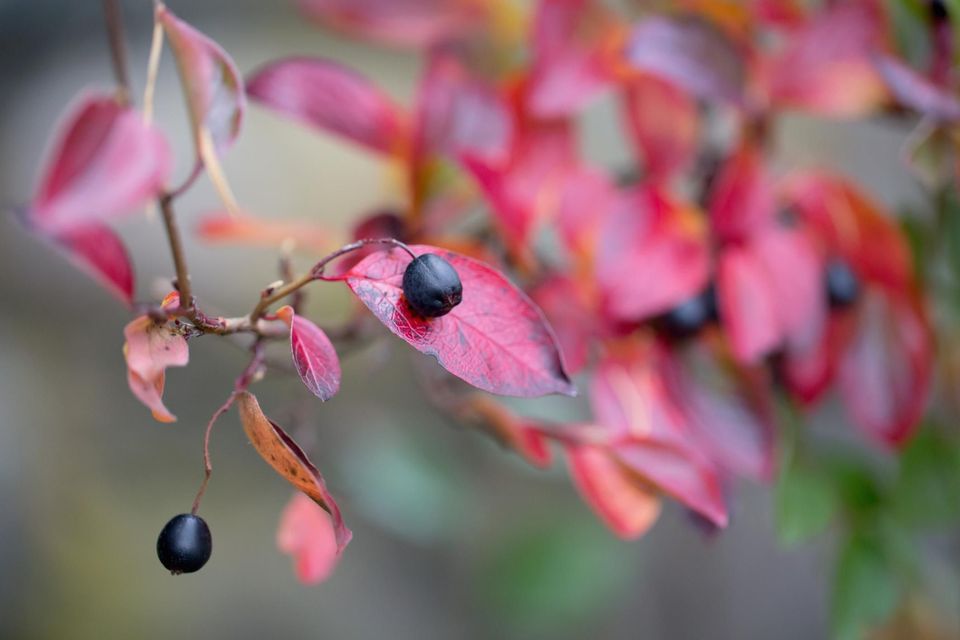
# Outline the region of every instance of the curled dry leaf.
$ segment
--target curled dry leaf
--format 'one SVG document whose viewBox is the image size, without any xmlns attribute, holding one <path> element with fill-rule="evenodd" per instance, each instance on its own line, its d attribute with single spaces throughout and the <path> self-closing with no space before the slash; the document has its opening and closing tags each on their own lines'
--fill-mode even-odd
<svg viewBox="0 0 960 640">
<path fill-rule="evenodd" d="M 303 384 L 315 395 L 323 401 L 328 400 L 336 394 L 339 389 L 341 378 L 340 364 L 335 349 L 326 334 L 310 320 L 295 314 L 292 307 L 286 305 L 277 311 L 277 315 L 290 327 L 290 345 L 294 364 Z"/>
<path fill-rule="evenodd" d="M 498 272 L 485 264 L 464 256 L 430 246 L 411 246 L 415 256 L 433 252 L 448 261 L 457 271 L 463 286 L 463 301 L 445 316 L 429 319 L 419 317 L 407 305 L 402 292 L 402 276 L 411 259 L 407 252 L 391 249 L 370 255 L 338 279 L 344 279 L 353 292 L 389 330 L 421 352 L 435 357 L 445 369 L 472 385 L 484 390 L 503 395 L 531 397 L 555 393 L 574 395 L 575 390 L 565 371 L 555 337 L 540 311 L 527 296 Z"/>
<path fill-rule="evenodd" d="M 326 487 L 323 477 L 299 446 L 283 430 L 264 415 L 255 396 L 244 390 L 237 397 L 241 421 L 251 443 L 264 460 L 280 475 L 296 488 L 305 494 L 329 514 L 333 525 L 338 553 L 342 553 L 352 536 L 351 531 L 345 526 L 338 506 Z"/>
<path fill-rule="evenodd" d="M 123 348 L 128 370 L 128 383 L 133 394 L 152 411 L 154 418 L 161 422 L 172 422 L 176 420 L 175 416 L 168 411 L 162 400 L 165 378 L 165 370 L 172 366 L 184 366 L 188 363 L 189 357 L 187 342 L 183 336 L 174 332 L 165 324 L 156 322 L 145 314 L 134 319 L 124 329 L 125 343 Z"/>
<path fill-rule="evenodd" d="M 337 62 L 320 58 L 294 57 L 273 62 L 255 72 L 248 82 L 247 92 L 253 100 L 283 115 L 309 126 L 338 135 L 375 151 L 387 154 L 399 154 L 406 146 L 409 135 L 406 114 L 398 104 L 365 77 Z"/>
<path fill-rule="evenodd" d="M 293 557 L 296 575 L 300 581 L 306 584 L 318 584 L 326 580 L 333 572 L 339 559 L 339 555 L 335 532 L 329 515 L 315 502 L 303 493 L 297 492 L 288 503 L 282 514 L 277 533 L 276 542 L 279 550 Z"/>
</svg>

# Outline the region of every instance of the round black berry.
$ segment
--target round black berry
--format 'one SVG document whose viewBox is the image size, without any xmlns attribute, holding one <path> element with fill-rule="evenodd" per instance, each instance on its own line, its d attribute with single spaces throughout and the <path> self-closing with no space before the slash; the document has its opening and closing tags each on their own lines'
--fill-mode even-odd
<svg viewBox="0 0 960 640">
<path fill-rule="evenodd" d="M 671 338 L 680 339 L 690 337 L 698 333 L 710 323 L 716 321 L 718 316 L 715 289 L 711 286 L 695 296 L 683 302 L 657 318 L 656 325 L 662 333 Z"/>
<path fill-rule="evenodd" d="M 938 23 L 949 19 L 949 12 L 945 2 L 941 0 L 931 0 L 929 7 L 930 16 L 933 22 Z"/>
<path fill-rule="evenodd" d="M 212 537 L 207 523 L 198 516 L 190 514 L 180 514 L 171 519 L 162 529 L 157 542 L 157 552 L 159 560 L 173 575 L 196 572 L 209 560 L 212 550 Z"/>
<path fill-rule="evenodd" d="M 404 296 L 410 308 L 415 312 L 426 317 L 439 317 L 448 313 L 462 301 L 462 285 L 458 274 L 451 264 L 436 254 L 423 254 L 410 262 L 404 273 L 402 284 Z"/>
<path fill-rule="evenodd" d="M 829 305 L 834 308 L 843 308 L 849 306 L 855 302 L 859 296 L 860 290 L 860 283 L 857 276 L 845 261 L 835 259 L 828 263 L 826 269 L 826 289 Z"/>
</svg>

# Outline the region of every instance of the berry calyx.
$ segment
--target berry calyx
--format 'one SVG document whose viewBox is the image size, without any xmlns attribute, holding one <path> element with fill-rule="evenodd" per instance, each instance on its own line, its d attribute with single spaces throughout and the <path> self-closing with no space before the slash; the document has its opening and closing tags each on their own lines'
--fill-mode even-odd
<svg viewBox="0 0 960 640">
<path fill-rule="evenodd" d="M 682 339 L 690 337 L 698 333 L 705 327 L 718 319 L 718 314 L 715 290 L 713 286 L 709 286 L 705 290 L 693 297 L 686 300 L 657 318 L 655 322 L 656 327 L 666 336 L 673 339 Z"/>
<path fill-rule="evenodd" d="M 835 258 L 827 264 L 825 277 L 826 281 L 826 289 L 829 305 L 833 308 L 844 308 L 850 306 L 858 299 L 861 286 L 857 276 L 846 262 Z"/>
<path fill-rule="evenodd" d="M 191 514 L 180 514 L 171 519 L 162 529 L 157 542 L 157 555 L 162 564 L 174 575 L 196 572 L 206 564 L 212 553 L 212 537 L 207 523 L 201 517 Z"/>
<path fill-rule="evenodd" d="M 462 286 L 458 273 L 448 261 L 437 255 L 428 253 L 411 260 L 404 273 L 402 283 L 403 294 L 410 308 L 421 316 L 432 318 L 445 315 L 462 301 Z"/>
</svg>

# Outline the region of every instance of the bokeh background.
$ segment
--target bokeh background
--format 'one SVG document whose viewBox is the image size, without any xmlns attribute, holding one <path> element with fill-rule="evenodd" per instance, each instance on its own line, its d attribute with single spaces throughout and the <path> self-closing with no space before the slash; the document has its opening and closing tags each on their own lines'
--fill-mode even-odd
<svg viewBox="0 0 960 640">
<path fill-rule="evenodd" d="M 263 406 L 310 450 L 339 501 L 356 536 L 332 580 L 318 587 L 302 587 L 274 543 L 276 523 L 290 490 L 249 448 L 234 412 L 218 423 L 213 442 L 214 475 L 201 512 L 214 530 L 214 555 L 202 573 L 173 579 L 155 559 L 156 534 L 171 515 L 188 510 L 202 475 L 202 429 L 246 361 L 242 351 L 213 337 L 191 343 L 191 366 L 168 374 L 168 404 L 180 419 L 173 425 L 156 424 L 126 389 L 121 330 L 129 317 L 104 292 L 5 215 L 0 220 L 0 638 L 557 638 L 819 638 L 828 636 L 832 535 L 786 550 L 776 542 L 769 486 L 738 486 L 729 530 L 710 535 L 673 504 L 648 536 L 630 544 L 607 532 L 575 495 L 562 468 L 534 472 L 480 434 L 461 428 L 431 409 L 412 373 L 432 365 L 387 335 L 345 357 L 342 393 L 321 408 L 295 379 L 279 375 L 256 388 Z M 6 207 L 29 199 L 52 124 L 79 89 L 110 86 L 111 76 L 99 1 L 0 0 L 0 202 Z M 239 143 L 224 164 L 243 206 L 263 216 L 310 218 L 344 230 L 363 212 L 399 201 L 389 176 L 371 155 L 330 138 L 314 135 L 252 106 Z M 287 0 L 170 0 L 172 10 L 223 44 L 245 74 L 268 60 L 295 53 L 333 56 L 361 70 L 402 101 L 410 101 L 421 63 L 416 55 L 367 47 L 305 22 Z M 782 166 L 826 165 L 855 178 L 888 205 L 899 210 L 922 197 L 897 158 L 907 126 L 893 123 L 839 124 L 786 117 L 779 133 Z M 207 246 L 189 237 L 186 245 L 196 291 L 206 306 L 233 316 L 250 307 L 258 291 L 277 277 L 275 251 Z M 173 272 L 158 217 L 146 215 L 120 225 L 136 259 L 141 299 L 163 291 Z M 960 540 L 946 534 L 918 548 L 944 576 L 936 592 L 946 625 L 960 637 L 960 600 L 950 568 L 960 566 Z M 189 167 L 191 149 L 175 71 L 167 51 L 158 88 L 157 118 L 176 145 L 181 176 Z M 629 154 L 617 132 L 612 104 L 600 102 L 586 114 L 588 156 L 610 167 L 627 166 Z M 142 92 L 151 22 L 150 0 L 126 0 L 125 11 L 134 87 Z M 316 287 L 308 305 L 313 318 L 327 325 L 344 319 L 350 304 L 345 290 L 330 284 Z M 198 215 L 218 205 L 205 179 L 178 206 L 185 229 L 195 227 Z M 517 410 L 568 419 L 585 413 L 579 400 L 550 399 L 513 404 Z M 818 416 L 818 428 L 829 430 L 839 421 L 830 406 Z"/>
</svg>

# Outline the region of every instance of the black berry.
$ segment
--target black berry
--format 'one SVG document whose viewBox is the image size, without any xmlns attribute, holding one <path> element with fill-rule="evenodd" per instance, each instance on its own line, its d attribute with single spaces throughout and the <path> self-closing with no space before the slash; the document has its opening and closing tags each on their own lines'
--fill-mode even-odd
<svg viewBox="0 0 960 640">
<path fill-rule="evenodd" d="M 415 312 L 426 317 L 439 317 L 448 313 L 462 301 L 462 285 L 458 274 L 451 264 L 436 254 L 423 254 L 410 262 L 404 273 L 402 284 L 404 296 L 410 308 Z"/>
<path fill-rule="evenodd" d="M 171 519 L 162 529 L 157 542 L 157 552 L 159 560 L 173 575 L 196 572 L 209 560 L 212 550 L 212 537 L 207 523 L 198 516 L 190 514 L 180 514 Z"/>
<path fill-rule="evenodd" d="M 718 316 L 715 289 L 711 286 L 695 296 L 683 302 L 656 319 L 655 324 L 660 331 L 670 338 L 681 339 L 690 337 L 698 333 L 710 323 L 716 321 Z"/>
<path fill-rule="evenodd" d="M 848 307 L 856 301 L 860 292 L 860 283 L 857 276 L 846 262 L 835 258 L 826 265 L 826 289 L 829 305 L 834 308 L 841 308 Z"/>
<path fill-rule="evenodd" d="M 941 0 L 930 0 L 929 9 L 931 19 L 935 24 L 949 19 L 949 12 L 945 3 Z"/>
</svg>

